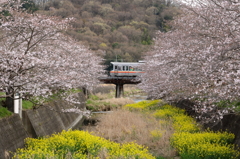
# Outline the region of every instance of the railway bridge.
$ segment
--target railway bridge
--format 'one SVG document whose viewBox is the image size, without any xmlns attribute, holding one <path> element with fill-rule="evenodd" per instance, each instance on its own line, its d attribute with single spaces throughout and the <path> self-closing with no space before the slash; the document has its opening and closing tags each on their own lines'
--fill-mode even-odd
<svg viewBox="0 0 240 159">
<path fill-rule="evenodd" d="M 110 77 L 103 77 L 99 78 L 100 81 L 106 84 L 114 84 L 116 85 L 116 89 L 115 98 L 119 98 L 124 96 L 124 89 L 123 85 L 126 84 L 139 84 L 141 81 L 139 77 L 135 77 L 123 76 L 114 77 L 108 76 Z"/>
</svg>

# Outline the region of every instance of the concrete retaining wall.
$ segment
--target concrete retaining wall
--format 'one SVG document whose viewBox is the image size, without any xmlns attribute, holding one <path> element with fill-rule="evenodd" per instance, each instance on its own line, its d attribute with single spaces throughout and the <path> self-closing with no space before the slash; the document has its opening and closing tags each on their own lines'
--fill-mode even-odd
<svg viewBox="0 0 240 159">
<path fill-rule="evenodd" d="M 20 148 L 24 147 L 24 139 L 28 137 L 28 135 L 20 118 L 19 115 L 16 114 L 6 118 L 0 119 L 0 157 L 1 159 L 8 158 L 10 155 L 11 154 L 7 152 L 9 151 L 13 152 L 14 151 L 18 148 Z"/>
<path fill-rule="evenodd" d="M 0 119 L 0 159 L 7 159 L 10 155 L 9 151 L 14 152 L 18 148 L 24 148 L 24 139 L 28 137 L 40 137 L 53 134 L 53 133 L 57 133 L 67 129 L 74 128 L 82 124 L 83 119 L 84 119 L 82 114 L 70 113 L 63 113 L 61 109 L 66 109 L 76 107 L 81 109 L 85 109 L 85 104 L 86 98 L 81 92 L 75 97 L 82 103 L 80 104 L 71 105 L 65 101 L 59 100 L 54 101 L 46 104 L 47 106 L 43 106 L 38 108 L 34 110 L 27 110 L 23 111 L 22 121 L 17 113 L 11 116 L 6 118 Z"/>
<path fill-rule="evenodd" d="M 24 123 L 25 127 L 29 134 L 33 137 L 40 137 L 53 134 L 53 133 L 57 133 L 63 131 L 61 130 L 66 130 L 75 126 L 76 125 L 71 126 L 73 122 L 74 123 L 79 123 L 74 120 L 84 119 L 82 114 L 70 113 L 62 113 L 61 110 L 62 106 L 61 106 L 64 102 L 66 105 L 66 102 L 62 101 L 56 101 L 58 102 L 51 103 L 51 107 L 41 107 L 37 109 L 33 110 L 28 110 L 23 113 L 25 117 L 29 118 L 27 119 L 23 119 L 28 123 Z M 54 109 L 49 109 L 52 108 Z"/>
</svg>

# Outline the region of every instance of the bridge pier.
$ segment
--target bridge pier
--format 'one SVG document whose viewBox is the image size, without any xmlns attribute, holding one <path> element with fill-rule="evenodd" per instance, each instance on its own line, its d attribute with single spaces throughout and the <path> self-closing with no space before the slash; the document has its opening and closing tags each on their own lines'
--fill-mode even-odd
<svg viewBox="0 0 240 159">
<path fill-rule="evenodd" d="M 120 98 L 124 96 L 124 93 L 123 84 L 122 84 L 116 83 L 118 84 L 114 84 L 116 85 L 116 89 L 115 98 Z"/>
<path fill-rule="evenodd" d="M 123 85 L 126 84 L 137 84 L 141 82 L 138 78 L 136 81 L 136 77 L 132 77 L 126 76 L 128 77 L 103 77 L 99 78 L 100 81 L 106 84 L 115 84 L 116 86 L 116 91 L 115 98 L 119 98 L 123 97 L 124 93 Z"/>
</svg>

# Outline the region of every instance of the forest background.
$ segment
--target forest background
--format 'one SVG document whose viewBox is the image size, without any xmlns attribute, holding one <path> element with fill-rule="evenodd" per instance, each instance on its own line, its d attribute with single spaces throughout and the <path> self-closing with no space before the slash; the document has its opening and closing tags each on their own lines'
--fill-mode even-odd
<svg viewBox="0 0 240 159">
<path fill-rule="evenodd" d="M 36 0 L 34 3 L 28 0 L 24 7 L 31 12 L 53 16 L 58 16 L 64 18 L 73 17 L 76 19 L 72 23 L 72 28 L 67 31 L 67 34 L 77 40 L 82 42 L 92 50 L 105 59 L 104 64 L 108 65 L 112 61 L 135 62 L 142 59 L 145 52 L 149 51 L 150 47 L 153 43 L 153 39 L 155 35 L 156 30 L 167 31 L 171 28 L 167 25 L 167 21 L 172 20 L 174 15 L 178 14 L 179 10 L 171 1 L 159 0 L 66 0 L 40 1 Z"/>
</svg>

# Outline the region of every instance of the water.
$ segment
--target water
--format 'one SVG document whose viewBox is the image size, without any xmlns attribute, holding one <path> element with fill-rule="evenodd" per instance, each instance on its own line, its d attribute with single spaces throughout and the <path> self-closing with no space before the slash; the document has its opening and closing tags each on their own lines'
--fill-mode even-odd
<svg viewBox="0 0 240 159">
<path fill-rule="evenodd" d="M 142 101 L 147 99 L 147 96 L 145 95 L 133 94 L 135 95 L 130 95 L 129 98 L 135 101 L 135 103 Z"/>
</svg>

